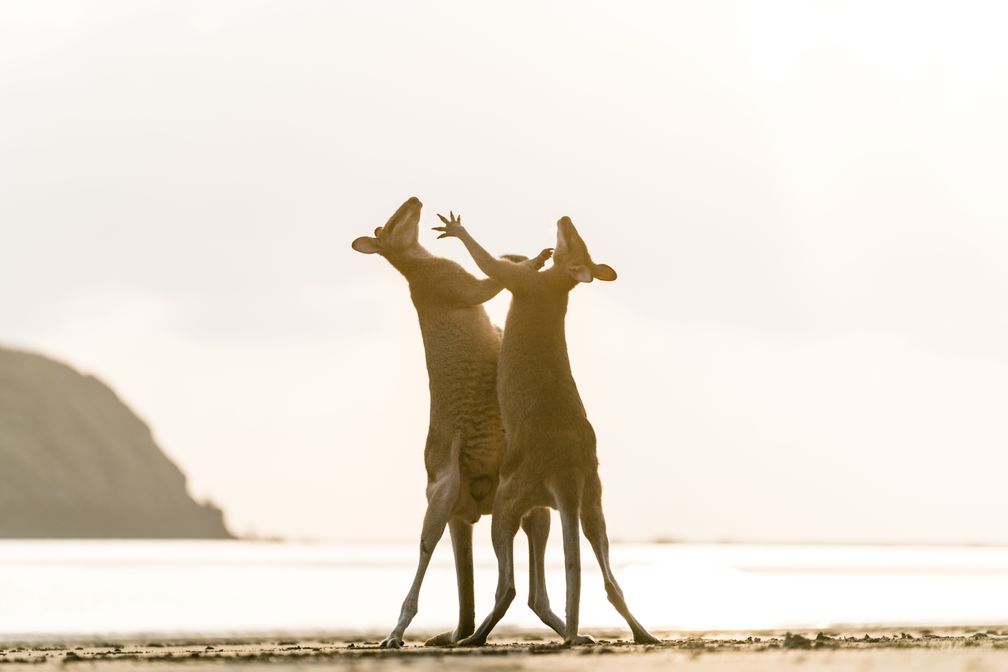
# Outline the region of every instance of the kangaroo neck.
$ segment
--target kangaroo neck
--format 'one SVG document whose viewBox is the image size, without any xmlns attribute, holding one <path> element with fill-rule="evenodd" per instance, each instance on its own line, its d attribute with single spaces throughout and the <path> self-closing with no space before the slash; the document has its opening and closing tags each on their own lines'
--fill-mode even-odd
<svg viewBox="0 0 1008 672">
<path fill-rule="evenodd" d="M 508 315 L 503 338 L 501 357 L 502 366 L 513 366 L 533 374 L 537 368 L 570 375 L 570 366 L 566 343 L 565 320 L 568 303 L 568 292 L 554 291 L 541 291 L 528 294 L 520 293 L 514 295 Z"/>
<path fill-rule="evenodd" d="M 384 254 L 386 260 L 408 280 L 411 280 L 412 271 L 421 267 L 426 263 L 435 258 L 427 249 L 420 245 L 416 244 L 408 248 L 394 252 L 389 252 Z"/>
</svg>

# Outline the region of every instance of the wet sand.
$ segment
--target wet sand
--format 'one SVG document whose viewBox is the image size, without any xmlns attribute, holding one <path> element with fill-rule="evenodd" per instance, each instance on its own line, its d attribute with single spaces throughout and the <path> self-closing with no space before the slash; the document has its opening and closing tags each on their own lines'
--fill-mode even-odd
<svg viewBox="0 0 1008 672">
<path fill-rule="evenodd" d="M 558 641 L 532 636 L 502 637 L 479 649 L 439 649 L 423 647 L 421 638 L 408 640 L 405 648 L 395 651 L 377 649 L 377 638 L 271 638 L 178 640 L 162 639 L 74 642 L 0 642 L 0 669 L 9 670 L 58 668 L 62 670 L 175 670 L 223 667 L 293 669 L 323 665 L 356 669 L 433 671 L 438 670 L 591 670 L 627 672 L 675 668 L 710 672 L 779 670 L 793 667 L 805 670 L 857 671 L 874 670 L 1008 670 L 1008 628 L 977 629 L 854 631 L 689 635 L 664 632 L 661 645 L 640 646 L 614 638 L 600 638 L 595 646 L 564 648 Z"/>
</svg>

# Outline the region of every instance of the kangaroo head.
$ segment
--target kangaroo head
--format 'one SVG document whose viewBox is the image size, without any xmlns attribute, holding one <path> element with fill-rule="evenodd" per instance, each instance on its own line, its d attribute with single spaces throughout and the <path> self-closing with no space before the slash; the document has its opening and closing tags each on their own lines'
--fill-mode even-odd
<svg viewBox="0 0 1008 672">
<path fill-rule="evenodd" d="M 352 242 L 352 249 L 365 254 L 380 254 L 388 258 L 402 256 L 420 248 L 418 240 L 418 226 L 422 204 L 416 197 L 411 197 L 400 206 L 384 225 L 375 229 L 374 236 L 363 236 L 356 239 Z"/>
<path fill-rule="evenodd" d="M 614 281 L 618 274 L 608 265 L 594 263 L 582 238 L 578 233 L 569 217 L 562 217 L 557 224 L 557 242 L 553 255 L 553 267 L 560 273 L 568 274 L 576 282 L 590 283 L 595 279 L 606 281 Z"/>
</svg>

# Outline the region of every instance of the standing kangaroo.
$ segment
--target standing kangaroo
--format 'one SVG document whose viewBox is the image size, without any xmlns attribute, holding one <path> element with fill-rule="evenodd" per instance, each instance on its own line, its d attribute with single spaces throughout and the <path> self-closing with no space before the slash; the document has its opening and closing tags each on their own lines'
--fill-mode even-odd
<svg viewBox="0 0 1008 672">
<path fill-rule="evenodd" d="M 580 559 L 579 520 L 600 564 L 608 598 L 627 622 L 637 643 L 658 642 L 631 614 L 610 567 L 608 541 L 602 507 L 595 436 L 571 373 L 565 337 L 565 319 L 569 292 L 579 283 L 616 280 L 616 273 L 609 265 L 593 263 L 585 244 L 568 217 L 560 218 L 552 266 L 544 271 L 490 256 L 472 237 L 454 215 L 449 219 L 439 215 L 445 226 L 434 228 L 444 236 L 459 238 L 481 270 L 510 291 L 513 298 L 506 321 L 499 362 L 498 393 L 507 442 L 492 512 L 492 543 L 500 566 L 495 608 L 474 633 L 458 643 L 464 646 L 482 646 L 515 597 L 513 539 L 523 518 L 556 507 L 561 517 L 566 574 L 566 622 L 563 637 L 566 644 L 593 640 L 579 637 Z"/>
<path fill-rule="evenodd" d="M 473 632 L 475 619 L 473 589 L 472 524 L 491 512 L 505 440 L 496 391 L 497 364 L 501 343 L 500 330 L 492 325 L 481 304 L 498 294 L 503 288 L 497 281 L 475 278 L 455 262 L 434 256 L 418 242 L 418 226 L 422 204 L 416 197 L 408 199 L 374 235 L 355 238 L 352 249 L 365 254 L 379 254 L 406 277 L 419 320 L 429 377 L 430 422 L 424 455 L 427 477 L 427 506 L 421 534 L 419 563 L 413 583 L 402 605 L 399 620 L 381 647 L 401 648 L 405 630 L 417 612 L 420 587 L 434 549 L 448 525 L 453 546 L 459 597 L 459 617 L 457 629 L 429 639 L 427 645 L 451 645 Z M 524 520 L 530 551 L 530 607 L 548 625 L 561 635 L 565 624 L 550 608 L 545 586 L 544 557 L 550 524 L 548 512 Z M 510 262 L 530 271 L 541 268 L 551 253 L 547 249 L 531 260 L 513 255 Z"/>
</svg>

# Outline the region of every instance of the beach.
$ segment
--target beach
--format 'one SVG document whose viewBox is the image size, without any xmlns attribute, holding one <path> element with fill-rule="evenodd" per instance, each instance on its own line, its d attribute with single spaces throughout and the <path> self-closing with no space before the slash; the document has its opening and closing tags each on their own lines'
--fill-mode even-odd
<svg viewBox="0 0 1008 672">
<path fill-rule="evenodd" d="M 663 642 L 655 647 L 628 643 L 629 630 L 606 600 L 596 568 L 585 562 L 581 632 L 599 640 L 596 646 L 565 648 L 524 604 L 525 554 L 517 554 L 519 595 L 484 649 L 435 649 L 422 646 L 428 637 L 453 626 L 458 612 L 450 548 L 439 548 L 421 594 L 420 613 L 406 633 L 406 648 L 395 652 L 376 648 L 391 627 L 415 566 L 414 543 L 323 543 L 42 541 L 0 543 L 0 669 L 134 670 L 207 668 L 233 665 L 290 669 L 319 666 L 388 670 L 606 670 L 774 670 L 798 667 L 807 670 L 1008 670 L 1008 549 L 971 547 L 765 546 L 673 544 L 613 544 L 615 569 L 638 616 Z M 477 617 L 489 610 L 495 573 L 493 553 L 482 543 L 476 551 Z M 546 570 L 555 608 L 561 610 L 564 579 L 559 549 L 549 550 Z"/>
<path fill-rule="evenodd" d="M 420 638 L 410 638 L 403 650 L 378 649 L 378 637 L 344 639 L 336 637 L 160 640 L 9 642 L 0 649 L 0 665 L 9 670 L 57 668 L 91 670 L 181 670 L 225 667 L 291 669 L 319 666 L 382 670 L 563 670 L 654 670 L 674 668 L 694 671 L 754 671 L 788 669 L 844 671 L 891 670 L 968 670 L 972 672 L 1008 669 L 1008 628 L 964 629 L 931 630 L 731 633 L 683 636 L 664 632 L 661 645 L 638 646 L 623 640 L 600 638 L 595 646 L 565 648 L 556 640 L 536 637 L 497 637 L 486 647 L 474 649 L 424 647 Z"/>
</svg>

